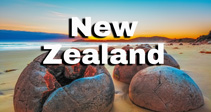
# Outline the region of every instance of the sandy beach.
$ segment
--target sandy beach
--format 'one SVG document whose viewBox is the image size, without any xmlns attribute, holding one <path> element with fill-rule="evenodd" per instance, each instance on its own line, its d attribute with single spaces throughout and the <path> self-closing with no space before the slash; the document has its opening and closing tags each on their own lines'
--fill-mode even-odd
<svg viewBox="0 0 211 112">
<path fill-rule="evenodd" d="M 191 112 L 210 112 L 211 110 L 211 74 L 211 54 L 200 53 L 200 51 L 211 51 L 211 45 L 197 45 L 195 46 L 188 44 L 181 45 L 175 44 L 171 46 L 166 44 L 165 48 L 169 54 L 173 56 L 177 61 L 180 65 L 181 69 L 188 73 L 191 78 L 197 83 L 201 90 L 204 96 L 205 101 L 205 105 L 200 108 L 196 110 L 192 110 Z M 36 50 L 27 50 L 5 51 L 0 51 L 0 112 L 13 112 L 13 98 L 14 88 L 18 78 L 21 73 L 26 66 L 36 57 L 45 52 L 38 49 Z M 114 84 L 116 93 L 113 107 L 111 111 L 114 112 L 148 112 L 149 110 L 144 109 L 137 106 L 133 104 L 130 100 L 128 96 L 128 85 L 113 79 Z M 104 66 L 107 68 L 111 75 L 112 75 L 114 66 L 106 65 Z M 5 72 L 5 70 L 9 70 L 12 69 L 16 69 L 18 70 L 7 72 Z M 179 47 L 176 50 L 175 47 Z"/>
</svg>

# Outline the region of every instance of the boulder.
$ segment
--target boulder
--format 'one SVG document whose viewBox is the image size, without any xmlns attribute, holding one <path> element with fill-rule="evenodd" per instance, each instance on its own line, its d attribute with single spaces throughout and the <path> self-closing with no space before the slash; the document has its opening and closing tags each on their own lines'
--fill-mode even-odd
<svg viewBox="0 0 211 112">
<path fill-rule="evenodd" d="M 108 47 L 108 53 L 109 53 L 114 49 L 116 48 L 112 47 Z"/>
<path fill-rule="evenodd" d="M 114 67 L 113 74 L 113 78 L 120 81 L 125 83 L 130 84 L 131 81 L 133 77 L 137 72 L 150 66 L 155 66 L 150 64 L 149 64 L 145 63 L 147 64 L 137 65 L 139 64 L 127 65 L 117 65 Z M 176 60 L 170 55 L 166 53 L 164 53 L 164 64 L 161 65 L 166 65 L 174 67 L 180 69 L 180 67 Z M 143 48 L 145 51 L 146 52 L 151 49 L 149 48 Z"/>
<path fill-rule="evenodd" d="M 146 53 L 152 48 L 146 47 L 139 47 L 139 46 L 135 48 L 135 50 L 139 49 L 143 49 L 145 52 Z"/>
<path fill-rule="evenodd" d="M 152 66 L 154 67 L 149 67 L 138 72 L 133 78 L 130 84 L 129 89 L 129 97 L 133 103 L 141 107 L 143 107 L 154 111 L 169 112 L 180 112 L 187 111 L 199 108 L 200 107 L 204 104 L 204 101 L 203 96 L 201 91 L 195 82 L 184 72 L 176 68 L 168 66 Z"/>
<path fill-rule="evenodd" d="M 168 53 L 167 52 L 164 48 L 164 53 Z"/>
<path fill-rule="evenodd" d="M 140 70 L 144 69 L 145 68 L 149 66 L 146 64 L 142 65 L 138 65 L 134 64 L 132 65 L 116 65 L 113 71 L 113 78 L 120 81 L 125 83 L 130 84 L 131 80 L 136 73 Z"/>
<path fill-rule="evenodd" d="M 154 48 L 157 48 L 158 46 L 159 45 L 155 45 Z M 164 53 L 168 53 L 167 52 L 164 48 Z"/>
<path fill-rule="evenodd" d="M 4 95 L 3 92 L 0 91 L 0 95 Z"/>
<path fill-rule="evenodd" d="M 75 49 L 79 51 L 80 52 L 82 51 L 80 49 L 75 47 L 71 47 L 71 49 Z"/>
<path fill-rule="evenodd" d="M 77 79 L 73 81 L 73 82 L 54 91 L 48 98 L 45 102 L 43 106 L 43 112 L 102 112 L 108 112 L 111 110 L 115 92 L 114 90 L 114 86 L 112 80 L 107 71 L 103 71 L 106 69 L 101 66 L 94 67 L 94 66 L 89 65 L 86 70 L 86 77 Z"/>
<path fill-rule="evenodd" d="M 176 60 L 170 55 L 166 53 L 164 53 L 164 64 L 162 65 L 166 65 L 174 67 L 180 69 L 180 67 Z"/>
<path fill-rule="evenodd" d="M 131 64 L 133 65 L 117 65 L 114 67 L 113 74 L 113 78 L 120 81 L 125 83 L 130 84 L 130 82 L 133 77 L 138 71 L 143 69 L 151 65 L 145 64 L 140 65 L 136 64 Z M 142 47 L 142 48 L 145 52 L 149 52 L 147 51 L 151 49 L 147 47 Z M 138 49 L 141 47 L 137 48 Z"/>
<path fill-rule="evenodd" d="M 151 48 L 149 49 L 153 48 L 148 44 L 140 44 L 142 45 L 138 45 L 135 49 L 137 49 L 142 48 L 140 49 L 147 48 Z"/>
<path fill-rule="evenodd" d="M 108 112 L 111 110 L 114 98 L 115 91 L 111 76 L 107 70 L 104 66 L 96 65 L 89 65 L 87 66 L 79 64 L 73 65 L 63 65 L 65 64 L 57 65 L 43 65 L 42 62 L 45 57 L 46 57 L 47 53 L 44 53 L 36 58 L 24 69 L 19 78 L 15 86 L 13 104 L 14 102 L 14 110 L 17 112 L 32 112 L 30 111 L 37 112 L 69 112 L 73 111 L 76 112 L 95 111 L 99 111 Z M 60 59 L 64 51 L 59 51 L 55 57 L 55 58 Z"/>
<path fill-rule="evenodd" d="M 127 45 L 127 46 L 122 47 L 122 49 L 126 51 L 127 52 L 131 49 L 133 49 L 133 47 Z"/>
</svg>

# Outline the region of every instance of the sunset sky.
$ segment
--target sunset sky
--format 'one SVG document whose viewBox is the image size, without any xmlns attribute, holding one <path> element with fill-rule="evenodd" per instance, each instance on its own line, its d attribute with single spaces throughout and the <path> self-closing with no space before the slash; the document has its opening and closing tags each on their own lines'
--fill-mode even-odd
<svg viewBox="0 0 211 112">
<path fill-rule="evenodd" d="M 110 22 L 111 21 L 131 21 L 138 21 L 139 23 L 136 29 L 135 36 L 163 36 L 173 38 L 182 38 L 187 37 L 192 38 L 196 38 L 201 35 L 207 34 L 211 29 L 211 0 L 150 0 L 120 0 L 104 0 L 106 1 L 94 0 L 89 1 L 87 0 L 72 0 L 68 1 L 64 0 L 0 0 L 0 29 L 15 30 L 43 32 L 58 33 L 68 34 L 68 19 L 73 16 L 81 18 L 86 17 L 92 17 L 92 22 L 94 23 L 101 20 Z"/>
</svg>

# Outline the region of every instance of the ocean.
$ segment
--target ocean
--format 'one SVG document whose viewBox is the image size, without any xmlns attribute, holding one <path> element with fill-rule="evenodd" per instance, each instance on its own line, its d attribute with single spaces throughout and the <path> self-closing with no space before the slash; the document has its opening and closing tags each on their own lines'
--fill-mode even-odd
<svg viewBox="0 0 211 112">
<path fill-rule="evenodd" d="M 42 46 L 47 44 L 50 45 L 61 44 L 62 46 L 62 48 L 66 48 L 77 47 L 77 48 L 84 47 L 97 47 L 103 43 L 101 42 L 0 42 L 0 51 L 18 50 L 25 50 L 36 49 L 40 49 L 41 47 Z M 109 47 L 110 46 L 121 46 L 129 44 L 131 45 L 142 44 L 144 44 L 139 42 L 140 43 L 107 43 Z M 156 44 L 154 43 L 147 43 L 150 44 Z"/>
<path fill-rule="evenodd" d="M 102 43 L 92 43 L 76 42 L 0 42 L 0 51 L 16 50 L 26 50 L 35 49 L 39 49 L 42 47 L 40 46 L 46 45 L 50 45 L 61 44 L 62 46 L 62 48 L 67 48 L 76 47 L 80 48 L 81 47 L 96 47 Z"/>
</svg>

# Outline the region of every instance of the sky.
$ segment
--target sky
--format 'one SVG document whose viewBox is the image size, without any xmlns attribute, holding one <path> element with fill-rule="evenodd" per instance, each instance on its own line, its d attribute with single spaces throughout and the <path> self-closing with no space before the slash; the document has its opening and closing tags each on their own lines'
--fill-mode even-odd
<svg viewBox="0 0 211 112">
<path fill-rule="evenodd" d="M 141 36 L 163 36 L 171 38 L 196 38 L 202 35 L 206 35 L 211 29 L 211 0 L 145 0 L 91 0 L 92 1 L 84 0 L 22 0 L 0 0 L 0 29 L 13 30 L 56 33 L 68 34 L 68 19 L 72 17 L 77 17 L 82 18 L 87 17 L 91 17 L 93 24 L 99 21 L 109 21 L 107 22 L 116 21 L 128 21 L 130 22 L 135 21 L 139 22 L 137 27 L 135 33 L 134 37 Z"/>
</svg>

